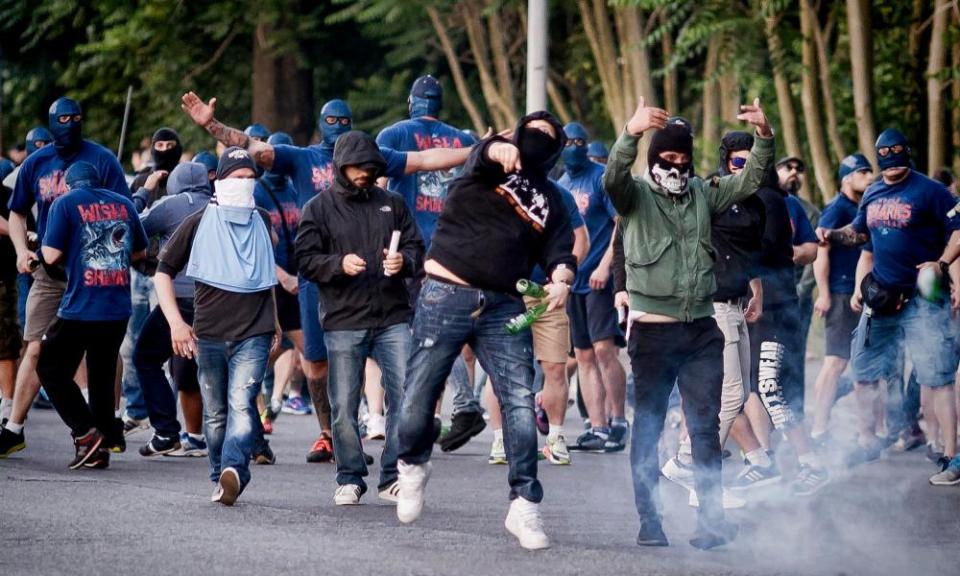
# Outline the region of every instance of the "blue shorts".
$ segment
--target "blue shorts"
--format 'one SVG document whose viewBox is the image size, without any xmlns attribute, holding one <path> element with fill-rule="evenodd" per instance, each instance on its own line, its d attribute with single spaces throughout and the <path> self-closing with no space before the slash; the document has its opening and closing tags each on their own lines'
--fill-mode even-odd
<svg viewBox="0 0 960 576">
<path fill-rule="evenodd" d="M 608 282 L 606 288 L 598 291 L 592 290 L 586 294 L 570 293 L 567 302 L 567 313 L 569 317 L 572 345 L 577 349 L 591 349 L 594 343 L 609 339 L 613 340 L 616 346 L 621 347 L 625 345 L 624 338 L 619 326 L 617 312 L 614 305 L 614 296 L 612 282 Z"/>
<path fill-rule="evenodd" d="M 306 280 L 301 275 L 298 279 L 299 290 L 298 294 L 300 321 L 304 339 L 304 349 L 303 356 L 307 361 L 318 362 L 327 360 L 327 351 L 324 340 L 324 333 L 320 323 L 320 309 L 319 290 L 316 284 Z"/>
<path fill-rule="evenodd" d="M 954 331 L 951 325 L 949 303 L 932 303 L 919 297 L 913 297 L 899 313 L 889 316 L 875 316 L 869 319 L 869 331 L 867 327 L 868 316 L 862 313 L 855 333 L 852 348 L 852 358 L 857 381 L 870 382 L 888 378 L 897 372 L 896 361 L 900 347 L 904 345 L 912 360 L 918 383 L 928 387 L 937 387 L 953 384 L 958 362 Z"/>
</svg>

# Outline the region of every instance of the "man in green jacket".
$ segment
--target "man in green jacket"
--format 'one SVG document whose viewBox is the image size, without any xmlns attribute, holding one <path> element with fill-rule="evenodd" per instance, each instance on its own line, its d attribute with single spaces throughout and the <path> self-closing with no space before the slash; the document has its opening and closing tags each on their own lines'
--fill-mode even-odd
<svg viewBox="0 0 960 576">
<path fill-rule="evenodd" d="M 738 118 L 755 126 L 757 135 L 749 158 L 741 173 L 706 182 L 692 175 L 693 138 L 688 124 L 670 119 L 666 111 L 646 106 L 643 99 L 612 149 L 604 176 L 604 186 L 620 216 L 623 232 L 630 311 L 628 349 L 635 381 L 635 408 L 631 452 L 636 506 L 642 523 L 637 542 L 641 545 L 667 546 L 662 528 L 656 489 L 659 475 L 657 445 L 663 427 L 668 399 L 675 381 L 679 386 L 693 451 L 695 484 L 700 503 L 697 531 L 689 543 L 704 550 L 727 543 L 736 538 L 737 526 L 725 520 L 721 504 L 719 414 L 723 372 L 723 336 L 712 316 L 716 282 L 713 271 L 715 254 L 710 242 L 712 217 L 754 193 L 773 166 L 774 136 L 758 100 L 742 107 Z M 649 129 L 657 129 L 649 145 L 646 170 L 641 178 L 633 178 L 630 170 L 636 158 L 638 140 Z"/>
</svg>

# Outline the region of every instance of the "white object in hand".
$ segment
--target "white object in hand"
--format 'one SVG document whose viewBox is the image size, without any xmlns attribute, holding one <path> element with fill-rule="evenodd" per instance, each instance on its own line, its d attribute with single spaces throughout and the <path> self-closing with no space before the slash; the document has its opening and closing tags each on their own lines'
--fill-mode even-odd
<svg viewBox="0 0 960 576">
<path fill-rule="evenodd" d="M 395 255 L 398 251 L 401 234 L 400 230 L 394 230 L 392 233 L 390 243 L 388 250 L 388 257 Z M 390 276 L 391 274 L 384 269 L 384 276 Z"/>
</svg>

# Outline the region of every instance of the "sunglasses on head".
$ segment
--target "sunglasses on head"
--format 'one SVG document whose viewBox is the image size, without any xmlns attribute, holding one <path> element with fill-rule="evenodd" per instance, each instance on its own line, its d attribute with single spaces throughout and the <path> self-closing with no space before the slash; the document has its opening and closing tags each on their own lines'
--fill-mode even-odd
<svg viewBox="0 0 960 576">
<path fill-rule="evenodd" d="M 334 125 L 338 123 L 342 126 L 349 126 L 351 122 L 351 119 L 347 117 L 326 116 L 324 120 L 327 125 Z"/>
<path fill-rule="evenodd" d="M 899 154 L 903 152 L 905 148 L 904 145 L 899 144 L 891 146 L 885 146 L 877 148 L 877 154 L 881 157 L 886 157 L 892 153 L 895 154 Z"/>
<path fill-rule="evenodd" d="M 565 143 L 566 146 L 575 145 L 573 146 L 581 147 L 586 145 L 586 141 L 582 138 L 566 138 Z"/>
<path fill-rule="evenodd" d="M 740 169 L 744 168 L 747 162 L 747 158 L 741 157 L 731 157 L 730 160 L 730 164 L 735 168 Z"/>
</svg>

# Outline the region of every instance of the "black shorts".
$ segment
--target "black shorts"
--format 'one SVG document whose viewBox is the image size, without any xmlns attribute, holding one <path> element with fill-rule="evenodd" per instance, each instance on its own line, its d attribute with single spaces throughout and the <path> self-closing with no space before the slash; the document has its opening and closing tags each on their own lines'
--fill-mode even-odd
<svg viewBox="0 0 960 576">
<path fill-rule="evenodd" d="M 0 360 L 15 360 L 19 358 L 21 350 L 22 342 L 18 319 L 18 294 L 16 277 L 8 280 L 0 280 Z"/>
<path fill-rule="evenodd" d="M 765 395 L 760 389 L 759 370 L 761 358 L 769 343 L 776 343 L 782 346 L 782 356 L 780 360 L 780 368 L 777 377 L 783 400 L 793 417 L 788 419 L 786 427 L 803 422 L 804 389 L 803 368 L 805 348 L 801 332 L 800 307 L 798 300 L 775 305 L 763 311 L 762 315 L 756 323 L 749 326 L 749 332 L 751 348 L 751 391 L 760 394 L 762 400 Z M 781 428 L 780 423 L 774 418 L 777 429 Z"/>
<path fill-rule="evenodd" d="M 278 285 L 275 291 L 277 304 L 277 311 L 280 327 L 283 332 L 295 331 L 301 329 L 300 311 L 298 297 L 288 292 Z"/>
<path fill-rule="evenodd" d="M 841 294 L 831 293 L 831 306 L 825 318 L 825 356 L 833 356 L 849 360 L 851 356 L 851 346 L 853 334 L 859 322 L 860 314 L 853 311 L 850 307 L 851 294 Z"/>
<path fill-rule="evenodd" d="M 592 290 L 586 294 L 570 293 L 567 302 L 567 311 L 570 321 L 570 329 L 573 346 L 577 349 L 591 349 L 594 343 L 611 338 L 618 347 L 625 347 L 625 341 L 619 327 L 617 314 L 614 304 L 614 296 L 611 282 L 604 290 L 596 291 Z"/>
</svg>

